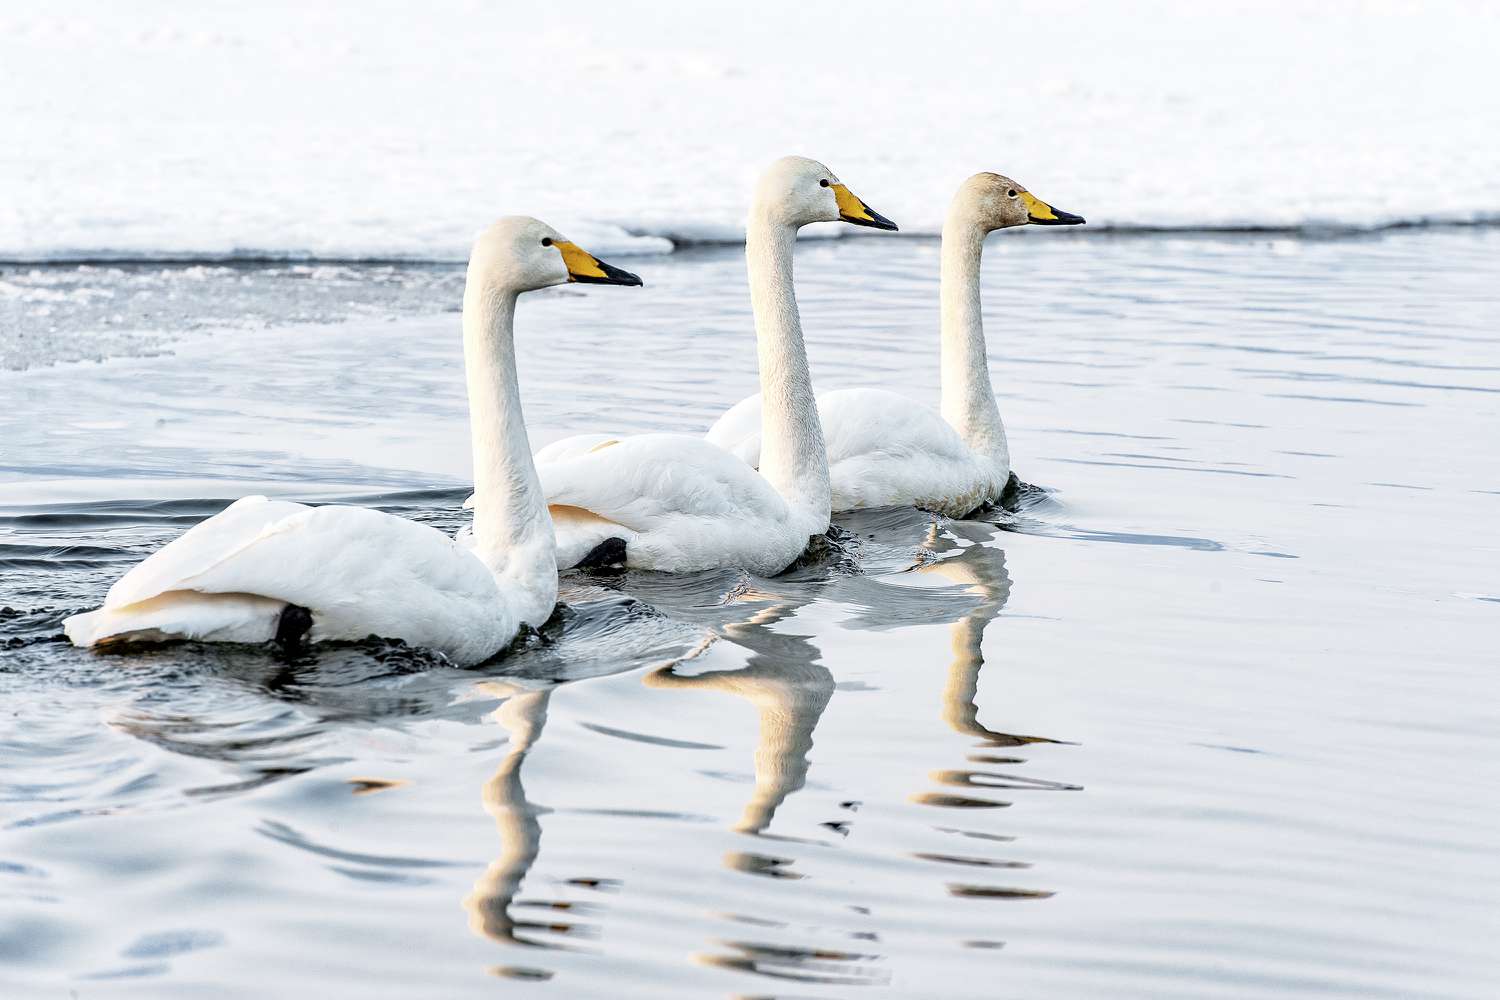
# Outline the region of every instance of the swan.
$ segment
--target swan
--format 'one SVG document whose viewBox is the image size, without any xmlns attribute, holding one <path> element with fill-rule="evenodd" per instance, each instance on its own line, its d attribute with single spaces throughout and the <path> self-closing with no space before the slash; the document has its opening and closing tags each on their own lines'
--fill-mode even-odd
<svg viewBox="0 0 1500 1000">
<path fill-rule="evenodd" d="M 956 517 L 998 500 L 1011 474 L 1008 445 L 989 376 L 980 302 L 979 274 L 984 238 L 990 231 L 1024 225 L 1078 225 L 1085 219 L 1053 208 L 1009 178 L 988 172 L 973 175 L 960 186 L 951 204 L 942 233 L 941 268 L 941 414 L 894 391 L 866 388 L 827 391 L 818 396 L 818 411 L 827 441 L 832 511 L 837 512 L 869 507 L 909 505 Z M 725 412 L 709 430 L 707 440 L 756 467 L 763 461 L 762 395 L 752 395 Z"/>
<path fill-rule="evenodd" d="M 599 562 L 670 572 L 687 572 L 734 566 L 763 576 L 779 573 L 804 552 L 810 539 L 828 531 L 830 510 L 828 467 L 793 288 L 793 252 L 797 229 L 811 222 L 836 220 L 890 231 L 898 227 L 866 206 L 822 164 L 799 156 L 773 162 L 759 181 L 747 225 L 746 252 L 757 339 L 761 390 L 770 403 L 760 415 L 766 444 L 758 474 L 734 454 L 697 435 L 659 433 L 631 436 L 579 435 L 552 444 L 537 454 L 538 468 L 556 530 L 559 568 Z"/>
<path fill-rule="evenodd" d="M 174 639 L 226 642 L 357 640 L 373 634 L 436 650 L 462 667 L 482 662 L 507 646 L 523 624 L 539 626 L 553 613 L 557 592 L 554 537 L 524 428 L 513 344 L 513 316 L 519 293 L 568 282 L 641 285 L 639 277 L 599 261 L 538 220 L 514 216 L 497 222 L 477 239 L 469 261 L 463 307 L 463 339 L 477 492 L 472 533 L 462 543 L 429 526 L 365 508 L 334 505 L 316 507 L 258 496 L 245 497 L 187 531 L 125 574 L 111 587 L 101 608 L 69 617 L 63 625 L 68 638 L 79 647 Z"/>
</svg>

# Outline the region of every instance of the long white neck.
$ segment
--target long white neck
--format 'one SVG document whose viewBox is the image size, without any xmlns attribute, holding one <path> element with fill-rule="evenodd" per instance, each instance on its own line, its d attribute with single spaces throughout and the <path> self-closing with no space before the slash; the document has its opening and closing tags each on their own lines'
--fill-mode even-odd
<svg viewBox="0 0 1500 1000">
<path fill-rule="evenodd" d="M 958 203 L 950 211 L 943 230 L 941 256 L 941 413 L 974 452 L 999 465 L 1001 476 L 1009 472 L 1008 444 L 990 379 L 981 308 L 979 276 L 985 234 Z"/>
<path fill-rule="evenodd" d="M 750 216 L 747 229 L 747 264 L 757 337 L 759 374 L 762 402 L 762 447 L 759 471 L 797 513 L 807 520 L 809 535 L 827 531 L 831 496 L 826 449 L 811 381 L 793 283 L 793 251 L 797 230 L 757 206 Z"/>
<path fill-rule="evenodd" d="M 551 614 L 556 601 L 555 539 L 545 500 L 537 476 L 524 423 L 516 369 L 513 330 L 517 294 L 477 277 L 471 269 L 464 297 L 464 352 L 469 403 L 475 486 L 473 528 L 474 551 L 494 575 L 516 607 L 522 620 L 537 626 Z"/>
</svg>

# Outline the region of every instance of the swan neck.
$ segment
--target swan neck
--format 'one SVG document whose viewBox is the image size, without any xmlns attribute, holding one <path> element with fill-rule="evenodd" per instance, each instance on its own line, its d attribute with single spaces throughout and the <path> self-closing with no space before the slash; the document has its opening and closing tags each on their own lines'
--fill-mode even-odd
<svg viewBox="0 0 1500 1000">
<path fill-rule="evenodd" d="M 985 232 L 957 206 L 944 225 L 941 255 L 941 413 L 974 452 L 1004 465 L 1007 473 L 1009 462 L 1006 438 L 990 378 L 980 299 L 980 272 Z"/>
<path fill-rule="evenodd" d="M 826 450 L 811 379 L 794 289 L 793 260 L 796 228 L 763 212 L 752 213 L 747 230 L 747 264 L 757 337 L 759 378 L 763 404 L 760 472 L 792 507 L 807 514 L 809 535 L 827 531 L 831 498 Z"/>
<path fill-rule="evenodd" d="M 530 595 L 549 614 L 555 602 L 555 541 L 546 504 L 532 459 L 523 416 L 515 359 L 513 324 L 517 293 L 480 280 L 470 274 L 464 302 L 464 347 L 475 482 L 473 530 L 474 551 L 500 582 L 538 592 Z M 528 614 L 523 610 L 523 620 L 530 621 L 543 610 L 539 607 Z M 541 593 L 550 579 L 552 595 Z"/>
</svg>

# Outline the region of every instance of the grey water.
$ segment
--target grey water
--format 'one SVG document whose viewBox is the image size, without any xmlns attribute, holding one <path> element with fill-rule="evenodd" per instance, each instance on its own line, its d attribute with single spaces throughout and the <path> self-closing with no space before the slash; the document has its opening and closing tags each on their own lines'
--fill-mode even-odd
<svg viewBox="0 0 1500 1000">
<path fill-rule="evenodd" d="M 992 368 L 1020 477 L 1042 487 L 1018 511 L 953 522 L 902 509 L 839 517 L 839 543 L 779 578 L 568 574 L 560 616 L 508 656 L 466 672 L 401 644 L 374 640 L 284 657 L 264 648 L 183 644 L 101 656 L 61 642 L 60 619 L 92 605 L 130 564 L 243 493 L 359 503 L 456 529 L 469 475 L 455 265 L 320 264 L 0 266 L 0 993 L 7 997 L 1234 997 L 1493 997 L 1497 988 L 1500 575 L 1500 231 L 1480 228 L 1332 239 L 1004 234 L 990 240 L 983 283 Z M 754 386 L 754 347 L 740 253 L 711 248 L 630 261 L 645 289 L 558 289 L 528 297 L 518 315 L 523 391 L 535 445 L 577 429 L 698 431 Z M 799 300 L 819 386 L 878 384 L 936 401 L 936 243 L 874 238 L 803 243 L 797 257 Z"/>
</svg>

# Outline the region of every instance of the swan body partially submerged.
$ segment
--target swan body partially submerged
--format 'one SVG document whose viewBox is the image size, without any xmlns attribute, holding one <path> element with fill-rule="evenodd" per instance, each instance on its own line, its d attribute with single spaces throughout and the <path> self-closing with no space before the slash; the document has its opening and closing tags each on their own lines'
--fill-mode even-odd
<svg viewBox="0 0 1500 1000">
<path fill-rule="evenodd" d="M 793 250 L 798 228 L 813 222 L 838 220 L 887 230 L 896 227 L 857 199 L 822 163 L 791 156 L 773 163 L 760 180 L 748 221 L 746 253 L 755 318 L 761 391 L 768 402 L 759 415 L 763 451 L 756 471 L 727 450 L 697 435 L 581 435 L 555 442 L 538 454 L 538 469 L 557 533 L 558 566 L 567 569 L 604 550 L 629 567 L 677 572 L 736 566 L 764 576 L 781 572 L 802 554 L 811 538 L 828 531 L 830 508 L 827 457 L 811 381 L 793 286 Z"/>
<path fill-rule="evenodd" d="M 1056 210 L 1005 176 L 983 172 L 968 179 L 955 195 L 943 230 L 941 263 L 941 412 L 898 393 L 876 388 L 839 389 L 818 394 L 818 414 L 826 439 L 832 511 L 836 512 L 880 506 L 915 506 L 957 517 L 999 500 L 1011 475 L 1009 446 L 990 380 L 980 304 L 979 276 L 984 237 L 993 230 L 1023 225 L 1071 225 L 1085 222 L 1081 217 Z M 705 437 L 755 467 L 763 461 L 762 394 L 743 399 L 719 418 Z"/>
<path fill-rule="evenodd" d="M 536 219 L 512 216 L 491 226 L 474 245 L 466 280 L 463 329 L 476 483 L 473 529 L 460 542 L 429 526 L 365 508 L 337 505 L 317 506 L 250 496 L 197 525 L 136 566 L 111 587 L 101 608 L 66 619 L 65 634 L 78 647 L 179 639 L 221 642 L 356 640 L 372 635 L 398 639 L 443 653 L 459 665 L 479 664 L 504 648 L 524 624 L 540 625 L 554 612 L 557 590 L 554 535 L 526 436 L 516 372 L 513 327 L 516 299 L 523 292 L 572 281 L 639 285 L 640 278 L 600 262 Z"/>
</svg>

